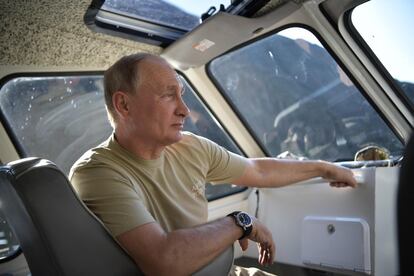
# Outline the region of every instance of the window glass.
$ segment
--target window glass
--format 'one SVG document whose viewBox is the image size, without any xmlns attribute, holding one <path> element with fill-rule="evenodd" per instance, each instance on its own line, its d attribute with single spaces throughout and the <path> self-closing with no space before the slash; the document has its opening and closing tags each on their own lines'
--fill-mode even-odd
<svg viewBox="0 0 414 276">
<path fill-rule="evenodd" d="M 290 28 L 224 55 L 212 61 L 209 68 L 211 74 L 227 97 L 269 154 L 273 156 L 284 155 L 293 155 L 299 157 L 332 161 L 353 160 L 356 153 L 364 147 L 377 146 L 384 148 L 390 152 L 391 156 L 401 156 L 404 145 L 397 138 L 334 60 L 311 32 L 301 28 Z"/>
<path fill-rule="evenodd" d="M 147 1 L 139 0 L 106 0 L 101 9 L 132 17 L 138 19 L 152 22 L 158 24 L 188 31 L 197 26 L 200 22 L 200 16 L 208 10 L 211 6 L 215 6 L 218 11 L 221 3 L 227 7 L 230 3 L 230 0 L 224 1 L 213 0 L 205 1 L 181 0 L 168 0 L 164 1 L 158 0 Z"/>
<path fill-rule="evenodd" d="M 55 162 L 66 174 L 74 162 L 88 149 L 97 145 L 110 135 L 111 131 L 104 106 L 102 76 L 66 76 L 64 77 L 23 77 L 14 79 L 5 84 L 0 91 L 0 107 L 14 134 L 27 156 L 39 156 Z"/>
<path fill-rule="evenodd" d="M 11 130 L 27 156 L 37 156 L 51 160 L 60 167 L 67 174 L 73 163 L 86 151 L 107 139 L 113 130 L 108 121 L 104 104 L 102 76 L 96 75 L 94 76 L 22 77 L 13 79 L 4 85 L 0 91 L 0 108 Z M 183 79 L 186 91 L 184 95 L 184 100 L 189 106 L 191 113 L 185 124 L 185 129 L 197 134 L 208 138 L 236 153 L 241 153 L 216 120 L 212 116 L 196 95 L 187 82 Z M 242 188 L 227 184 L 213 186 L 208 184 L 206 195 L 209 200 L 218 198 L 242 190 Z"/>
<path fill-rule="evenodd" d="M 414 48 L 414 36 L 409 35 L 412 31 L 414 24 L 414 17 L 411 15 L 414 10 L 414 1 L 410 0 L 372 0 L 358 6 L 353 10 L 351 19 L 354 26 L 381 62 L 383 64 L 410 101 L 414 104 L 414 76 L 412 68 L 414 61 L 414 54 L 412 49 Z"/>
</svg>

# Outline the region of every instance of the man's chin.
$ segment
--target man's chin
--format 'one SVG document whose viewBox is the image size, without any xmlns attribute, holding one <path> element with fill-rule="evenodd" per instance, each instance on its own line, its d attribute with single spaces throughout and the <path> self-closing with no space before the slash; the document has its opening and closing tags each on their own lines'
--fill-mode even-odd
<svg viewBox="0 0 414 276">
<path fill-rule="evenodd" d="M 173 136 L 170 137 L 167 142 L 166 145 L 170 145 L 180 141 L 183 137 L 183 135 L 181 131 L 179 132 Z"/>
<path fill-rule="evenodd" d="M 180 141 L 183 137 L 182 131 L 179 131 L 177 135 L 176 136 L 176 142 Z"/>
</svg>

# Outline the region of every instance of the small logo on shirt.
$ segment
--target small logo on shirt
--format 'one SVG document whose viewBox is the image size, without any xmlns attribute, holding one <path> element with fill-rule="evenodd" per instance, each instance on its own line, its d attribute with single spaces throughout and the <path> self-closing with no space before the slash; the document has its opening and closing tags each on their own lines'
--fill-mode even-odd
<svg viewBox="0 0 414 276">
<path fill-rule="evenodd" d="M 200 180 L 198 181 L 194 181 L 194 183 L 191 190 L 194 198 L 195 200 L 198 197 L 204 197 L 205 185 L 206 184 L 201 181 Z"/>
</svg>

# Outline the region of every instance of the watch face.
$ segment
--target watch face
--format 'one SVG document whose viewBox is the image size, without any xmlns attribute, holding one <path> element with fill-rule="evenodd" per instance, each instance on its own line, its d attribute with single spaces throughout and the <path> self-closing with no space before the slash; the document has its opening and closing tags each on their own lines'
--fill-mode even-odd
<svg viewBox="0 0 414 276">
<path fill-rule="evenodd" d="M 252 221 L 250 217 L 247 213 L 241 212 L 237 215 L 237 217 L 241 225 L 246 226 L 250 226 L 252 223 Z"/>
</svg>

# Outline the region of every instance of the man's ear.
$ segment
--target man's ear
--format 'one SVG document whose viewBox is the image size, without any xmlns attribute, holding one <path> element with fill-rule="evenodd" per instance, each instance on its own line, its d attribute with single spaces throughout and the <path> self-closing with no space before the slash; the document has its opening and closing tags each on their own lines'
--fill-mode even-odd
<svg viewBox="0 0 414 276">
<path fill-rule="evenodd" d="M 127 93 L 121 91 L 117 91 L 113 94 L 112 99 L 113 105 L 115 110 L 118 115 L 118 116 L 125 117 L 128 115 L 129 111 L 129 98 Z"/>
</svg>

